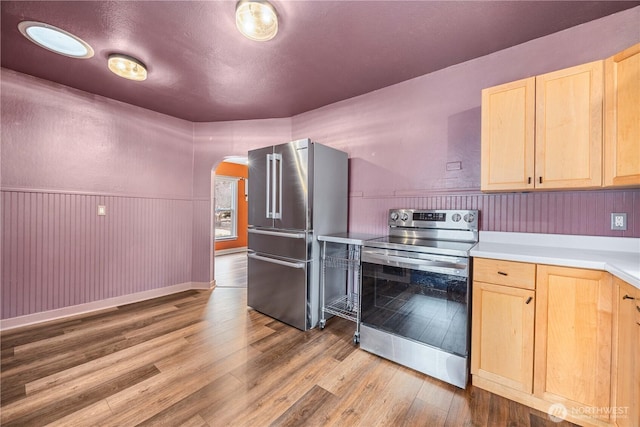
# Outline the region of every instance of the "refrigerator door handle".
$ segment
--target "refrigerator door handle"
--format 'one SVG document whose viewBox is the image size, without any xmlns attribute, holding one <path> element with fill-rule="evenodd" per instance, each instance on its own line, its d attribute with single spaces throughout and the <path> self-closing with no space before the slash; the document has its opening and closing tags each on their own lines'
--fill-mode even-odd
<svg viewBox="0 0 640 427">
<path fill-rule="evenodd" d="M 273 219 L 282 219 L 282 155 L 278 153 L 273 154 L 273 184 L 277 190 L 272 193 L 273 201 Z"/>
<path fill-rule="evenodd" d="M 257 234 L 273 236 L 291 238 L 299 239 L 303 239 L 306 237 L 305 233 L 298 233 L 278 232 L 274 231 L 260 230 L 251 228 L 247 231 L 252 234 Z"/>
<path fill-rule="evenodd" d="M 254 259 L 271 263 L 289 267 L 299 269 L 305 268 L 305 263 L 297 262 L 299 263 L 285 261 L 272 258 L 266 257 L 261 256 L 254 253 L 249 253 L 247 257 Z"/>
<path fill-rule="evenodd" d="M 270 202 L 271 196 L 271 167 L 273 158 L 273 154 L 267 154 L 266 159 L 266 218 L 273 218 L 271 210 Z"/>
</svg>

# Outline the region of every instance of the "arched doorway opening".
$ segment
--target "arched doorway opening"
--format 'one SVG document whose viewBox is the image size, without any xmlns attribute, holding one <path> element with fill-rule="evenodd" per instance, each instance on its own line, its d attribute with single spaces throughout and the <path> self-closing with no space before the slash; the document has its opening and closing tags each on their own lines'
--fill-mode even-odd
<svg viewBox="0 0 640 427">
<path fill-rule="evenodd" d="M 248 162 L 246 157 L 229 156 L 212 169 L 211 175 L 212 225 L 212 249 L 216 286 L 225 287 L 246 287 L 246 264 L 248 213 Z"/>
</svg>

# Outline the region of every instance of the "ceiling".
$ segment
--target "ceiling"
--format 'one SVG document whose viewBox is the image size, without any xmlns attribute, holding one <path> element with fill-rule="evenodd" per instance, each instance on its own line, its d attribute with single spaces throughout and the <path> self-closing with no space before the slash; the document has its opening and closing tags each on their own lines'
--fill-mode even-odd
<svg viewBox="0 0 640 427">
<path fill-rule="evenodd" d="M 288 117 L 428 73 L 639 5 L 640 1 L 287 1 L 272 1 L 280 17 L 280 31 L 274 40 L 262 43 L 247 40 L 235 29 L 234 1 L 7 1 L 1 0 L 1 66 L 6 68 L 194 122 L 201 122 Z M 55 54 L 33 44 L 20 34 L 17 25 L 22 20 L 41 21 L 68 31 L 87 41 L 96 54 L 91 59 L 74 59 Z M 118 77 L 107 71 L 106 60 L 110 53 L 124 53 L 138 58 L 148 66 L 149 76 L 145 82 L 133 82 Z"/>
</svg>

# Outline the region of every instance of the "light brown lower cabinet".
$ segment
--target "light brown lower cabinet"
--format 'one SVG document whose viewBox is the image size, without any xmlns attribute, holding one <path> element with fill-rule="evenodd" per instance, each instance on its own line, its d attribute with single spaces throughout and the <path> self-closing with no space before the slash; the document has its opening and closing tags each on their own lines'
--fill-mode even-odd
<svg viewBox="0 0 640 427">
<path fill-rule="evenodd" d="M 471 371 L 473 375 L 527 393 L 532 393 L 533 379 L 535 292 L 535 265 L 531 264 L 477 258 L 474 262 L 474 278 L 472 304 L 472 349 L 477 349 L 471 353 Z"/>
<path fill-rule="evenodd" d="M 617 296 L 615 306 L 617 310 L 617 343 L 615 363 L 615 392 L 616 426 L 621 427 L 640 427 L 640 290 L 621 280 L 614 278 L 617 288 Z"/>
<path fill-rule="evenodd" d="M 528 289 L 510 285 L 507 274 L 500 285 L 478 281 L 487 274 L 474 275 L 473 290 L 471 363 L 472 383 L 476 386 L 583 426 L 640 426 L 638 415 L 640 404 L 640 347 L 638 343 L 640 332 L 640 291 L 602 271 L 530 264 L 535 267 L 535 289 Z M 475 258 L 473 263 L 480 261 L 480 273 L 488 270 L 494 262 L 496 269 L 506 261 Z M 619 296 L 623 288 L 627 297 Z"/>
<path fill-rule="evenodd" d="M 546 401 L 563 404 L 571 414 L 589 416 L 603 422 L 610 421 L 611 395 L 611 378 L 613 314 L 614 291 L 610 274 L 600 271 L 537 265 L 537 300 L 535 329 L 536 333 L 534 395 Z"/>
</svg>

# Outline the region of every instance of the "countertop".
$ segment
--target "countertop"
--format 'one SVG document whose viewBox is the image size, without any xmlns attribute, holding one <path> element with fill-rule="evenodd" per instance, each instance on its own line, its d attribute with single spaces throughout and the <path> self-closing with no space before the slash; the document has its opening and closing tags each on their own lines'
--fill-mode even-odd
<svg viewBox="0 0 640 427">
<path fill-rule="evenodd" d="M 479 235 L 479 242 L 470 252 L 470 256 L 561 266 L 600 270 L 606 271 L 640 289 L 640 239 L 632 238 L 565 235 L 526 233 L 498 232 L 485 232 L 481 231 Z"/>
<path fill-rule="evenodd" d="M 354 245 L 358 245 L 362 246 L 364 243 L 364 241 L 382 237 L 383 236 L 360 233 L 353 233 L 348 232 L 344 233 L 341 233 L 329 235 L 321 235 L 317 237 L 318 241 L 324 241 L 334 243 L 350 244 Z"/>
</svg>

